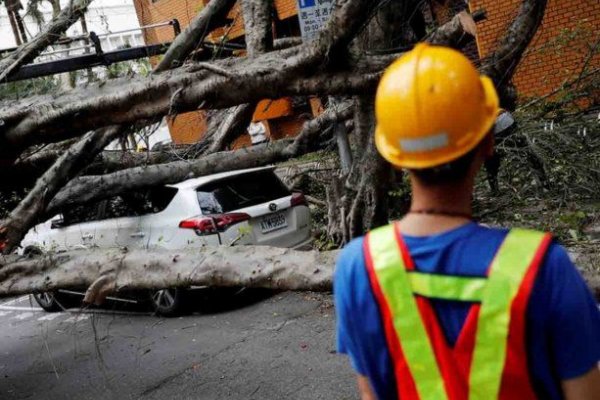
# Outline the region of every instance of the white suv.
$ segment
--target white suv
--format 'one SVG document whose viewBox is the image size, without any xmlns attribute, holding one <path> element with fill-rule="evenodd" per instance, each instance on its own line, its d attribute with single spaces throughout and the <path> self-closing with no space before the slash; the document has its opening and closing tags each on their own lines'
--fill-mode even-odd
<svg viewBox="0 0 600 400">
<path fill-rule="evenodd" d="M 173 250 L 195 248 L 207 245 L 264 245 L 302 249 L 310 247 L 311 225 L 310 212 L 305 199 L 301 193 L 291 193 L 276 175 L 273 167 L 228 172 L 189 180 L 177 184 L 119 195 L 102 201 L 74 207 L 31 230 L 22 242 L 24 254 L 92 248 L 161 248 Z M 181 291 L 172 289 L 153 292 L 152 302 L 157 312 L 166 315 L 175 313 L 180 303 Z M 36 301 L 45 309 L 51 311 L 60 309 L 57 294 L 35 294 Z"/>
</svg>

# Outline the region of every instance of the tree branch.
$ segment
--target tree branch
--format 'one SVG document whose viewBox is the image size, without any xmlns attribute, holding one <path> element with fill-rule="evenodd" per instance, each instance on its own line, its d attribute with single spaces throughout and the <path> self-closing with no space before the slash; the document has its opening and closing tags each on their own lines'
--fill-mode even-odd
<svg viewBox="0 0 600 400">
<path fill-rule="evenodd" d="M 17 105 L 0 113 L 0 119 L 6 123 L 0 129 L 0 139 L 2 151 L 18 151 L 33 144 L 55 142 L 78 136 L 87 131 L 111 124 L 131 123 L 141 119 L 150 119 L 166 115 L 172 112 L 178 113 L 196 110 L 200 104 L 205 108 L 224 108 L 268 98 L 279 98 L 285 96 L 320 94 L 327 95 L 343 94 L 348 95 L 374 91 L 379 78 L 379 73 L 372 74 L 362 73 L 358 75 L 343 72 L 318 74 L 308 77 L 290 75 L 289 71 L 283 71 L 269 66 L 270 72 L 257 75 L 245 68 L 233 70 L 230 78 L 211 75 L 205 71 L 189 73 L 164 73 L 147 80 L 139 80 L 123 88 L 123 82 L 109 83 L 95 90 L 75 90 L 69 95 L 64 95 L 49 104 L 24 105 L 22 110 Z M 270 56 L 275 53 L 269 53 L 259 58 Z M 15 115 L 20 121 L 12 120 Z"/>
<path fill-rule="evenodd" d="M 2 82 L 13 73 L 17 71 L 22 65 L 32 61 L 44 50 L 50 45 L 58 40 L 65 31 L 71 26 L 80 19 L 87 9 L 92 0 L 76 0 L 68 3 L 70 5 L 65 6 L 59 15 L 49 23 L 45 29 L 29 42 L 20 46 L 11 54 L 0 60 L 0 82 Z"/>
<path fill-rule="evenodd" d="M 250 57 L 254 57 L 272 50 L 273 48 L 273 38 L 271 14 L 273 10 L 272 0 L 242 0 L 241 4 L 243 14 L 245 30 L 245 37 L 248 55 Z M 209 144 L 204 154 L 209 154 L 224 150 L 226 146 L 246 132 L 257 106 L 257 101 L 230 108 L 225 112 L 226 116 L 215 132 L 210 132 Z"/>
<path fill-rule="evenodd" d="M 318 145 L 318 136 L 333 122 L 350 118 L 352 113 L 352 107 L 345 106 L 334 110 L 328 110 L 316 118 L 305 123 L 301 132 L 294 140 L 281 140 L 270 143 L 232 151 L 212 154 L 193 161 L 178 161 L 164 164 L 133 168 L 99 176 L 85 176 L 74 179 L 57 194 L 48 207 L 45 216 L 49 218 L 58 213 L 64 207 L 76 204 L 82 204 L 90 200 L 104 198 L 128 191 L 163 185 L 214 173 L 262 166 L 282 161 L 305 154 L 315 149 Z"/>
<path fill-rule="evenodd" d="M 35 186 L 4 221 L 0 221 L 0 250 L 6 254 L 10 253 L 21 241 L 27 232 L 36 224 L 54 195 L 82 169 L 111 142 L 123 132 L 118 126 L 87 133 L 82 139 L 56 160 L 54 164 L 38 181 Z"/>
<path fill-rule="evenodd" d="M 481 69 L 482 73 L 490 77 L 494 82 L 496 87 L 499 91 L 503 103 L 510 101 L 505 93 L 505 86 L 510 82 L 519 63 L 524 53 L 537 31 L 542 22 L 547 4 L 547 0 L 523 0 L 520 7 L 517 17 L 511 23 L 503 37 L 500 39 L 495 51 L 483 60 Z"/>
<path fill-rule="evenodd" d="M 153 72 L 157 73 L 181 66 L 190 53 L 194 51 L 200 43 L 202 43 L 207 35 L 215 29 L 225 24 L 225 18 L 235 3 L 235 0 L 212 0 L 199 12 L 181 34 L 177 36 L 169 48 L 163 59 Z"/>
<path fill-rule="evenodd" d="M 337 94 L 341 92 L 353 93 L 339 73 L 334 74 L 335 85 L 325 83 L 314 86 L 317 90 L 306 91 L 311 85 L 304 85 L 299 81 L 315 72 L 313 68 L 329 62 L 333 50 L 346 46 L 380 1 L 368 0 L 338 0 L 336 4 L 331 20 L 314 42 L 297 48 L 268 53 L 254 58 L 220 62 L 231 67 L 231 77 L 216 76 L 204 70 L 194 71 L 193 66 L 187 70 L 192 72 L 164 73 L 123 86 L 123 82 L 114 82 L 92 90 L 74 90 L 49 103 L 31 107 L 31 99 L 24 108 L 11 104 L 0 111 L 0 119 L 5 123 L 0 132 L 0 145 L 4 151 L 11 150 L 17 152 L 34 143 L 50 142 L 80 135 L 91 129 L 116 123 L 127 123 L 140 119 L 163 116 L 172 111 L 179 112 L 191 111 L 201 106 L 205 108 L 229 107 L 266 98 L 278 98 L 285 95 L 308 94 Z M 366 85 L 374 86 L 369 76 L 366 80 L 356 77 L 349 80 L 355 84 L 359 83 L 362 91 Z M 292 84 L 300 91 L 285 90 Z M 323 92 L 322 87 L 328 88 L 330 93 Z"/>
<path fill-rule="evenodd" d="M 209 154 L 222 151 L 237 138 L 246 132 L 257 106 L 257 103 L 247 103 L 231 108 L 226 111 L 226 116 L 215 132 L 211 134 L 211 138 L 210 143 L 204 154 Z"/>
</svg>

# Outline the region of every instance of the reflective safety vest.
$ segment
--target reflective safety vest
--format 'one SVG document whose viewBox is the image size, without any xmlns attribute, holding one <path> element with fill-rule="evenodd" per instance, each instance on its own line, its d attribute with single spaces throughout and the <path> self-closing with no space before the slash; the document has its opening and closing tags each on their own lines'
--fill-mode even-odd
<svg viewBox="0 0 600 400">
<path fill-rule="evenodd" d="M 551 235 L 528 230 L 516 229 L 509 232 L 494 258 L 485 278 L 439 275 L 418 272 L 396 225 L 389 225 L 368 233 L 365 243 L 366 261 L 370 283 L 381 313 L 387 343 L 394 369 L 399 399 L 447 400 L 537 399 L 529 378 L 526 345 L 526 311 L 529 297 L 540 265 L 551 241 Z M 438 299 L 473 303 L 454 347 L 448 344 L 433 308 L 427 299 Z"/>
</svg>

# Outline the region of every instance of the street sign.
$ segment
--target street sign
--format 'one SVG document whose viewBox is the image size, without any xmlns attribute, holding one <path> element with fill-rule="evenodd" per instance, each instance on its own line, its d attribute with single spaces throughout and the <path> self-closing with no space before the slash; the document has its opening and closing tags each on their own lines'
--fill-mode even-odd
<svg viewBox="0 0 600 400">
<path fill-rule="evenodd" d="M 298 2 L 299 11 L 298 16 L 300 24 L 302 38 L 306 41 L 312 40 L 325 25 L 329 19 L 332 11 L 334 0 L 297 0 Z"/>
</svg>

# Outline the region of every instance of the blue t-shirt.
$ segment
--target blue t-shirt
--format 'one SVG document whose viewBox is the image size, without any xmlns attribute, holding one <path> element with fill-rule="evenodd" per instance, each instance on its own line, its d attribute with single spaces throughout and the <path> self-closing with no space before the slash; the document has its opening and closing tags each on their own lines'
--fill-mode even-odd
<svg viewBox="0 0 600 400">
<path fill-rule="evenodd" d="M 591 293 L 565 251 L 559 244 L 551 243 L 535 282 L 527 311 L 527 344 L 530 375 L 539 398 L 548 399 L 562 399 L 560 381 L 577 377 L 589 372 L 600 360 L 600 311 Z M 397 399 L 395 378 L 377 303 L 372 292 L 365 264 L 362 237 L 348 244 L 340 255 L 335 272 L 334 290 L 337 319 L 337 351 L 348 355 L 356 372 L 369 378 L 372 387 L 379 399 Z M 403 236 L 418 271 L 458 276 L 484 276 L 508 230 L 488 228 L 473 222 L 456 229 L 432 236 L 420 237 Z M 471 304 L 452 301 L 430 300 L 450 345 L 455 344 Z"/>
</svg>

